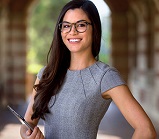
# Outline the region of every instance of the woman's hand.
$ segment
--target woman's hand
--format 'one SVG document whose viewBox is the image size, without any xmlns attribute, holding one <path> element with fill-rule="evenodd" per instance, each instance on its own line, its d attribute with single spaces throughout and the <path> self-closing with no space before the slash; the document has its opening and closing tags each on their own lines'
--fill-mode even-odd
<svg viewBox="0 0 159 139">
<path fill-rule="evenodd" d="M 31 130 L 27 130 L 26 133 L 26 135 L 27 139 L 44 139 L 44 137 L 42 133 L 38 127 L 34 127 L 33 133 Z"/>
<path fill-rule="evenodd" d="M 44 135 L 43 134 L 38 127 L 34 127 L 34 129 L 32 132 L 30 129 L 28 130 L 25 125 L 22 125 L 21 127 L 21 131 L 20 131 L 22 139 L 44 139 Z"/>
</svg>

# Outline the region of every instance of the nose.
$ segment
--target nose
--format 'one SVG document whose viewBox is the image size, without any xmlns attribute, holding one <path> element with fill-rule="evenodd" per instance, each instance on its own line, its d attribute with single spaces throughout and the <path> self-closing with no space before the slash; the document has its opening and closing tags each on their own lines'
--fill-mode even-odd
<svg viewBox="0 0 159 139">
<path fill-rule="evenodd" d="M 76 29 L 75 24 L 72 24 L 71 28 L 69 33 L 73 35 L 76 35 L 77 34 L 77 30 Z"/>
</svg>

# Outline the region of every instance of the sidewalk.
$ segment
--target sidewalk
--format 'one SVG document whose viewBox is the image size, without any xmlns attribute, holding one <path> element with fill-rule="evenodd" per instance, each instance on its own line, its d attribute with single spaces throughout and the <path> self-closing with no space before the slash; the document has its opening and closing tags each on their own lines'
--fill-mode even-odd
<svg viewBox="0 0 159 139">
<path fill-rule="evenodd" d="M 114 103 L 112 103 L 107 113 L 103 119 L 99 127 L 99 129 L 97 139 L 131 139 L 132 133 L 133 135 L 133 130 L 132 128 L 127 122 L 116 107 Z M 21 139 L 19 133 L 20 124 L 19 122 L 12 114 L 8 109 L 0 109 L 0 139 Z M 16 106 L 12 106 L 19 114 L 24 115 L 27 105 L 25 104 L 21 104 L 23 105 Z M 43 126 L 41 121 L 39 125 L 39 126 L 43 132 Z M 157 138 L 158 139 L 159 139 L 159 137 Z"/>
</svg>

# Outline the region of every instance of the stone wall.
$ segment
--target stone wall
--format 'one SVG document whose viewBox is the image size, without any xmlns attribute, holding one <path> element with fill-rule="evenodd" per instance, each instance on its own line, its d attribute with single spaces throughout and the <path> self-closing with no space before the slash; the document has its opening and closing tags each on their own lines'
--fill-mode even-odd
<svg viewBox="0 0 159 139">
<path fill-rule="evenodd" d="M 155 123 L 159 123 L 158 121 L 159 113 L 159 63 L 158 65 L 159 59 L 159 1 L 155 0 L 131 0 L 127 1 L 127 0 L 122 1 L 118 0 L 105 0 L 109 7 L 111 11 L 112 25 L 112 33 L 111 31 L 112 37 L 112 63 L 120 72 L 124 78 L 127 82 L 134 96 L 139 102 L 143 107 L 148 114 Z"/>
<path fill-rule="evenodd" d="M 136 16 L 135 16 L 134 20 L 136 20 L 136 26 L 134 29 L 136 33 L 134 33 L 134 37 L 136 42 L 133 42 L 135 48 L 135 52 L 134 59 L 136 64 L 133 64 L 130 69 L 129 78 L 129 85 L 131 88 L 132 92 L 135 97 L 143 107 L 148 114 L 154 121 L 154 122 L 158 122 L 159 112 L 159 99 L 158 94 L 159 94 L 158 90 L 159 90 L 157 82 L 158 82 L 158 77 L 157 75 L 159 71 L 158 64 L 157 64 L 159 59 L 155 59 L 157 58 L 159 53 L 157 52 L 158 42 L 158 32 L 157 28 L 159 27 L 159 22 L 157 21 L 159 17 L 157 8 L 155 5 L 154 1 L 151 1 L 148 0 L 144 1 L 134 1 L 131 3 L 131 7 L 129 12 L 133 12 Z"/>
<path fill-rule="evenodd" d="M 6 51 L 7 45 L 6 43 L 7 33 L 6 29 L 8 24 L 8 18 L 7 14 L 8 14 L 5 8 L 2 8 L 0 11 L 0 31 L 1 29 L 0 34 L 0 78 L 1 76 L 0 83 L 0 101 L 3 102 L 4 100 L 5 91 L 6 85 L 6 80 L 7 76 L 6 69 L 6 64 L 7 58 Z"/>
<path fill-rule="evenodd" d="M 27 42 L 27 33 L 26 35 L 27 27 L 27 23 L 28 15 L 31 4 L 34 0 L 20 1 L 22 0 L 8 1 L 0 0 L 0 30 L 1 28 L 0 37 L 0 77 L 1 75 L 0 82 L 0 98 L 3 100 L 0 102 L 3 106 L 9 103 L 17 104 L 21 101 L 25 99 L 26 89 L 26 64 Z"/>
</svg>

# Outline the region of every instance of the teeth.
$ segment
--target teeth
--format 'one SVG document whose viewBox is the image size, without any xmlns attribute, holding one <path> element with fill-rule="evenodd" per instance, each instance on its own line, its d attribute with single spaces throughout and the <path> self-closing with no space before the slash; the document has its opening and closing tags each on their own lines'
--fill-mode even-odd
<svg viewBox="0 0 159 139">
<path fill-rule="evenodd" d="M 80 39 L 69 39 L 70 42 L 76 42 L 80 41 Z"/>
</svg>

